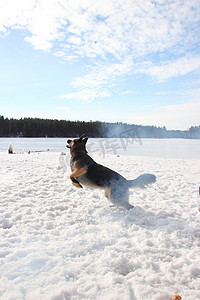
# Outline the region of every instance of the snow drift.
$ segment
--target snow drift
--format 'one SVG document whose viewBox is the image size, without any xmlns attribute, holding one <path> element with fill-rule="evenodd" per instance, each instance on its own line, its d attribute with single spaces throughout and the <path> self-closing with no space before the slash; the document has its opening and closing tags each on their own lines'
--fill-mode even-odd
<svg viewBox="0 0 200 300">
<path fill-rule="evenodd" d="M 200 172 L 199 167 L 199 160 L 187 159 L 169 159 L 127 156 L 108 155 L 104 158 L 98 154 L 92 155 L 96 161 L 115 170 L 128 179 L 132 179 L 143 173 L 156 173 L 157 183 L 145 189 L 130 189 L 130 203 L 136 207 L 129 211 L 110 206 L 104 195 L 100 190 L 78 189 L 72 186 L 69 179 L 70 169 L 65 160 L 65 155 L 61 158 L 59 153 L 21 154 L 11 155 L 0 153 L 1 168 L 0 185 L 1 204 L 0 209 L 0 298 L 6 300 L 31 300 L 40 299 L 47 300 L 76 299 L 119 300 L 167 300 L 177 293 L 181 295 L 183 300 L 200 300 L 200 268 L 199 264 L 200 230 L 200 215 L 198 208 L 200 200 L 198 194 Z"/>
</svg>

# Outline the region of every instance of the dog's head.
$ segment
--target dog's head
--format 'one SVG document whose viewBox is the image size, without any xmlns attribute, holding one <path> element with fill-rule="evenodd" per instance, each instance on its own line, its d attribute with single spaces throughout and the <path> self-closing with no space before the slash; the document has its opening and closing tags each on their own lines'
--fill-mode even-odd
<svg viewBox="0 0 200 300">
<path fill-rule="evenodd" d="M 89 138 L 84 136 L 86 135 L 82 134 L 79 138 L 72 140 L 69 139 L 67 142 L 67 147 L 70 148 L 70 152 L 72 153 L 76 151 L 85 151 L 87 154 L 86 148 L 86 144 L 88 139 Z"/>
</svg>

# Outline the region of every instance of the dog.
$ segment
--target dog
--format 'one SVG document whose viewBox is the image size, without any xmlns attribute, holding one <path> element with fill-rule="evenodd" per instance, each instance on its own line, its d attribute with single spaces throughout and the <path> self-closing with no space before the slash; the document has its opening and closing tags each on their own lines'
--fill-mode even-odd
<svg viewBox="0 0 200 300">
<path fill-rule="evenodd" d="M 144 174 L 140 176 L 133 180 L 128 180 L 118 173 L 104 166 L 97 163 L 87 154 L 86 145 L 88 138 L 83 133 L 79 138 L 72 140 L 69 139 L 67 142 L 67 147 L 70 148 L 71 158 L 70 164 L 72 173 L 70 175 L 70 179 L 75 187 L 80 188 L 84 186 L 92 188 L 100 188 L 104 190 L 106 196 L 113 204 L 123 208 L 130 209 L 134 207 L 128 202 L 129 198 L 129 188 L 136 187 L 142 188 L 147 185 L 156 182 L 156 176 L 152 174 Z"/>
</svg>

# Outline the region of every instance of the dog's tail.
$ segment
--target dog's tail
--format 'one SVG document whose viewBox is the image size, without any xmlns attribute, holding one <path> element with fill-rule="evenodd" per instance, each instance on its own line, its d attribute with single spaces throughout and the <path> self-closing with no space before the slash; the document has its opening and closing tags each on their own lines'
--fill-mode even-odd
<svg viewBox="0 0 200 300">
<path fill-rule="evenodd" d="M 144 174 L 142 175 L 141 175 L 135 179 L 133 180 L 128 180 L 128 183 L 130 188 L 133 187 L 143 188 L 147 185 L 153 183 L 157 182 L 156 181 L 156 176 L 152 174 Z"/>
</svg>

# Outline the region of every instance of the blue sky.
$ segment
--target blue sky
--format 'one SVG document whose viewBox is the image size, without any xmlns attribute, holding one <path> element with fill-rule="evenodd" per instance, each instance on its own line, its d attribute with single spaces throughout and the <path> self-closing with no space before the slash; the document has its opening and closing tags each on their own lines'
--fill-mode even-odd
<svg viewBox="0 0 200 300">
<path fill-rule="evenodd" d="M 73 120 L 96 120 L 114 122 L 124 122 L 135 124 L 165 126 L 169 129 L 186 129 L 200 124 L 200 4 L 199 0 L 184 1 L 180 0 L 160 0 L 156 1 L 144 0 L 47 0 L 8 0 L 0 2 L 0 114 L 10 118 L 33 117 Z"/>
</svg>

